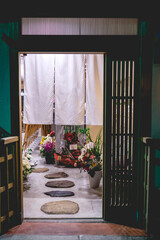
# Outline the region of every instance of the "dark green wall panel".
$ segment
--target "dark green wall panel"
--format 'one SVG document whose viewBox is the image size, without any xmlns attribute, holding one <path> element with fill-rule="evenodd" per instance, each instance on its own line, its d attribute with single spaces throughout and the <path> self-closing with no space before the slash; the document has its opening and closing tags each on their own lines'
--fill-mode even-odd
<svg viewBox="0 0 160 240">
<path fill-rule="evenodd" d="M 10 72 L 9 53 L 9 47 L 1 40 L 3 32 L 8 35 L 9 35 L 9 25 L 7 24 L 1 24 L 0 22 L 0 126 L 10 133 L 11 131 L 11 123 L 10 104 Z"/>
<path fill-rule="evenodd" d="M 160 138 L 160 64 L 153 64 L 152 84 L 152 132 L 151 134 L 152 138 Z M 160 167 L 156 166 L 155 171 L 155 185 L 156 187 L 160 187 Z M 160 157 L 159 155 L 158 157 Z"/>
</svg>

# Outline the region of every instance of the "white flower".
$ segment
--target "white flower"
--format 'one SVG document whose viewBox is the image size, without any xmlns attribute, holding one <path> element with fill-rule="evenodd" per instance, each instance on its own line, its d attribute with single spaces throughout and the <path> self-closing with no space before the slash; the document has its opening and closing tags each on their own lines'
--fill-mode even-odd
<svg viewBox="0 0 160 240">
<path fill-rule="evenodd" d="M 94 148 L 94 144 L 95 143 L 91 142 L 89 144 L 90 149 L 93 149 Z"/>
<path fill-rule="evenodd" d="M 26 156 L 29 161 L 31 158 L 31 154 L 28 154 L 27 152 Z"/>
<path fill-rule="evenodd" d="M 43 144 L 44 146 L 49 142 L 53 143 L 52 142 L 52 137 L 49 136 L 44 140 Z"/>
<path fill-rule="evenodd" d="M 26 167 L 28 170 L 32 167 L 31 166 L 29 162 L 26 166 Z"/>
<path fill-rule="evenodd" d="M 81 160 L 83 159 L 83 156 L 81 155 L 77 158 Z"/>
<path fill-rule="evenodd" d="M 23 176 L 23 180 L 24 179 L 26 178 L 28 174 L 32 172 L 32 168 L 30 163 L 27 157 L 25 156 L 22 161 Z"/>
<path fill-rule="evenodd" d="M 23 171 L 26 167 L 28 170 L 31 168 L 31 165 L 27 158 L 24 158 L 22 163 L 23 167 Z"/>
<path fill-rule="evenodd" d="M 23 161 L 23 166 L 25 167 L 28 163 L 28 159 L 26 158 L 24 158 Z"/>
<path fill-rule="evenodd" d="M 81 153 L 83 156 L 86 152 L 86 149 L 84 148 L 81 149 Z"/>
<path fill-rule="evenodd" d="M 89 143 L 85 145 L 85 148 L 90 150 L 94 148 L 94 143 L 93 142 L 89 142 Z"/>
</svg>

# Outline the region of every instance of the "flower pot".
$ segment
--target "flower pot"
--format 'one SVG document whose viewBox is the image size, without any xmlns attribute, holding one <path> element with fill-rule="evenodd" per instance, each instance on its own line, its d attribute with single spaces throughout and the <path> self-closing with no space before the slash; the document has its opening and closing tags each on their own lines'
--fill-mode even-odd
<svg viewBox="0 0 160 240">
<path fill-rule="evenodd" d="M 46 155 L 45 158 L 47 164 L 54 164 L 55 160 L 54 161 L 54 156 L 50 155 Z"/>
<path fill-rule="evenodd" d="M 89 174 L 89 178 L 90 188 L 98 188 L 102 177 L 102 171 L 101 170 L 99 171 L 95 171 L 95 173 L 93 177 L 92 178 Z"/>
</svg>

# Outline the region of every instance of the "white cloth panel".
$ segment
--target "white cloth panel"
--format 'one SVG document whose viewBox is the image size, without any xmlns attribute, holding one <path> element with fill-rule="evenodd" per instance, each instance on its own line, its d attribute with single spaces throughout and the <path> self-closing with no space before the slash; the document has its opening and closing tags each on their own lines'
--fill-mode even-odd
<svg viewBox="0 0 160 240">
<path fill-rule="evenodd" d="M 78 35 L 138 35 L 138 18 L 67 18 L 39 18 L 33 17 L 35 18 L 30 18 L 26 17 L 28 18 L 22 18 L 22 35 Z"/>
<path fill-rule="evenodd" d="M 53 102 L 54 70 L 54 55 L 50 54 L 28 54 L 25 58 L 25 63 L 24 61 L 25 66 L 24 77 L 25 77 L 24 82 L 24 113 L 23 122 L 26 124 L 52 124 L 53 122 Z"/>
<path fill-rule="evenodd" d="M 85 90 L 84 67 L 84 54 L 56 54 L 55 61 L 55 124 L 60 125 L 84 125 Z"/>
<path fill-rule="evenodd" d="M 86 124 L 89 125 L 103 125 L 103 81 L 104 75 L 103 77 L 104 69 L 104 55 L 102 54 L 86 54 Z"/>
</svg>

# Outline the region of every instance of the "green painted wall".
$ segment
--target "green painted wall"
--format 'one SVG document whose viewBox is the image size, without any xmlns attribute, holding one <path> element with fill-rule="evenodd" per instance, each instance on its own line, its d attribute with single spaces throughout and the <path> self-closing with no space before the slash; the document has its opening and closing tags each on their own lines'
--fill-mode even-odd
<svg viewBox="0 0 160 240">
<path fill-rule="evenodd" d="M 8 35 L 9 35 L 9 24 L 4 24 L 0 23 L 0 126 L 10 133 L 11 131 L 11 122 L 10 102 L 10 80 L 9 53 L 9 47 L 1 40 L 3 32 Z"/>
<path fill-rule="evenodd" d="M 16 115 L 17 116 L 18 109 L 17 111 L 18 106 L 17 99 L 18 99 L 18 95 L 17 91 L 18 87 L 18 64 L 17 66 L 18 59 L 17 52 L 14 48 L 10 48 L 6 43 L 2 41 L 2 36 L 4 32 L 8 37 L 9 37 L 14 40 L 18 40 L 18 22 L 12 22 L 4 23 L 0 22 L 0 127 L 4 128 L 7 132 L 14 134 L 14 133 L 13 129 L 17 128 L 13 125 L 18 122 Z M 14 92 L 12 88 L 11 90 L 11 85 L 13 89 L 14 87 Z M 12 118 L 12 123 L 11 121 Z"/>
</svg>

